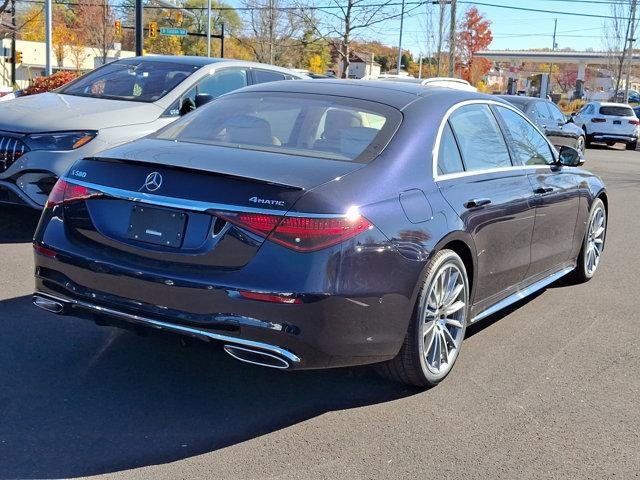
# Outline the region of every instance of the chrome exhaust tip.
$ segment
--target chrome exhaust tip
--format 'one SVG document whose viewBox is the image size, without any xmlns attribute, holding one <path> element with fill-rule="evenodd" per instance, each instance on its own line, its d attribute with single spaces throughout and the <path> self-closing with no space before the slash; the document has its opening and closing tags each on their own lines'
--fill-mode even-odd
<svg viewBox="0 0 640 480">
<path fill-rule="evenodd" d="M 32 301 L 34 305 L 38 307 L 53 313 L 59 314 L 63 312 L 64 308 L 64 304 L 55 300 L 50 299 L 39 295 L 34 295 Z"/>
<path fill-rule="evenodd" d="M 225 344 L 223 348 L 226 353 L 238 360 L 243 362 L 270 368 L 283 369 L 287 369 L 290 367 L 290 363 L 285 359 L 274 354 L 259 350 L 251 349 L 234 345 Z"/>
</svg>

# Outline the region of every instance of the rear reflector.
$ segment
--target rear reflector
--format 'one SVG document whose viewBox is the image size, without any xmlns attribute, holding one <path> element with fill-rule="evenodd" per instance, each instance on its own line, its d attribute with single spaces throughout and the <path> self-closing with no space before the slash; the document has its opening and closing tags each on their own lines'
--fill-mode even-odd
<svg viewBox="0 0 640 480">
<path fill-rule="evenodd" d="M 37 243 L 33 243 L 33 247 L 36 252 L 43 255 L 48 257 L 53 258 L 57 256 L 57 252 L 51 249 L 45 247 Z"/>
<path fill-rule="evenodd" d="M 301 299 L 286 295 L 272 294 L 255 292 L 245 291 L 242 290 L 238 292 L 241 297 L 252 300 L 262 301 L 275 303 L 290 304 L 300 304 L 302 303 Z"/>
<path fill-rule="evenodd" d="M 640 123 L 640 121 L 638 120 L 632 120 L 634 119 L 630 120 L 629 119 L 629 123 L 633 125 L 639 125 Z"/>
<path fill-rule="evenodd" d="M 246 229 L 267 239 L 291 249 L 301 252 L 310 252 L 336 245 L 369 229 L 374 227 L 366 218 L 359 215 L 349 215 L 345 217 L 331 217 L 327 218 L 313 217 L 282 216 L 262 214 L 221 212 L 217 215 L 231 223 Z"/>
<path fill-rule="evenodd" d="M 60 179 L 59 178 L 49 195 L 45 208 L 63 204 L 67 204 L 76 201 L 84 200 L 97 197 L 102 196 L 102 193 L 95 190 Z"/>
<path fill-rule="evenodd" d="M 606 122 L 606 119 L 604 118 L 593 118 L 592 117 L 591 122 L 596 123 L 601 123 Z"/>
</svg>

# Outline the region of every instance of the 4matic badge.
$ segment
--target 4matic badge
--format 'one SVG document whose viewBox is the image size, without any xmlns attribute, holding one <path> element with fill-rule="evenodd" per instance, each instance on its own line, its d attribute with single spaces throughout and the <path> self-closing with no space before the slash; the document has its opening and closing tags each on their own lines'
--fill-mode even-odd
<svg viewBox="0 0 640 480">
<path fill-rule="evenodd" d="M 286 202 L 277 200 L 269 199 L 263 199 L 256 196 L 254 196 L 249 199 L 250 202 L 260 204 L 279 206 L 284 206 Z"/>
</svg>

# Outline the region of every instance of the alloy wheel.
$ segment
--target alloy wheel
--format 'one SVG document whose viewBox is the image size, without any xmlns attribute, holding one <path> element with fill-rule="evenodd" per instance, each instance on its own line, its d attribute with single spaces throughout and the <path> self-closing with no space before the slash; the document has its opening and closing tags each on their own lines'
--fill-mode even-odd
<svg viewBox="0 0 640 480">
<path fill-rule="evenodd" d="M 465 279 L 459 267 L 455 263 L 451 262 L 443 265 L 432 279 L 426 299 L 426 304 L 423 309 L 423 317 L 421 333 L 424 344 L 422 351 L 427 368 L 433 375 L 442 375 L 450 370 L 458 354 L 464 336 L 467 296 Z"/>
<path fill-rule="evenodd" d="M 586 242 L 586 252 L 584 256 L 585 268 L 586 273 L 590 276 L 593 275 L 598 266 L 604 246 L 604 241 L 606 229 L 606 215 L 603 206 L 598 206 L 593 213 L 589 225 Z"/>
</svg>

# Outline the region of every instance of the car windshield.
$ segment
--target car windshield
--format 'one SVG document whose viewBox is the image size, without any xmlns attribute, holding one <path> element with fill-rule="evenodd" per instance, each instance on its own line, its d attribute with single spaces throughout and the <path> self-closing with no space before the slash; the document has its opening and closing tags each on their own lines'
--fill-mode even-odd
<svg viewBox="0 0 640 480">
<path fill-rule="evenodd" d="M 267 92 L 229 94 L 186 116 L 157 133 L 156 138 L 186 142 L 209 144 L 251 150 L 257 150 L 346 161 L 369 162 L 379 154 L 389 141 L 399 126 L 402 116 L 398 110 L 375 102 L 323 95 Z"/>
<path fill-rule="evenodd" d="M 613 116 L 634 116 L 634 112 L 630 107 L 624 106 L 601 106 L 598 112 L 602 115 Z"/>
<path fill-rule="evenodd" d="M 147 61 L 137 59 L 133 61 L 121 61 L 110 63 L 85 75 L 58 91 L 63 94 L 100 98 L 148 102 L 153 102 L 161 98 L 196 71 L 200 67 L 177 62 Z"/>
</svg>

